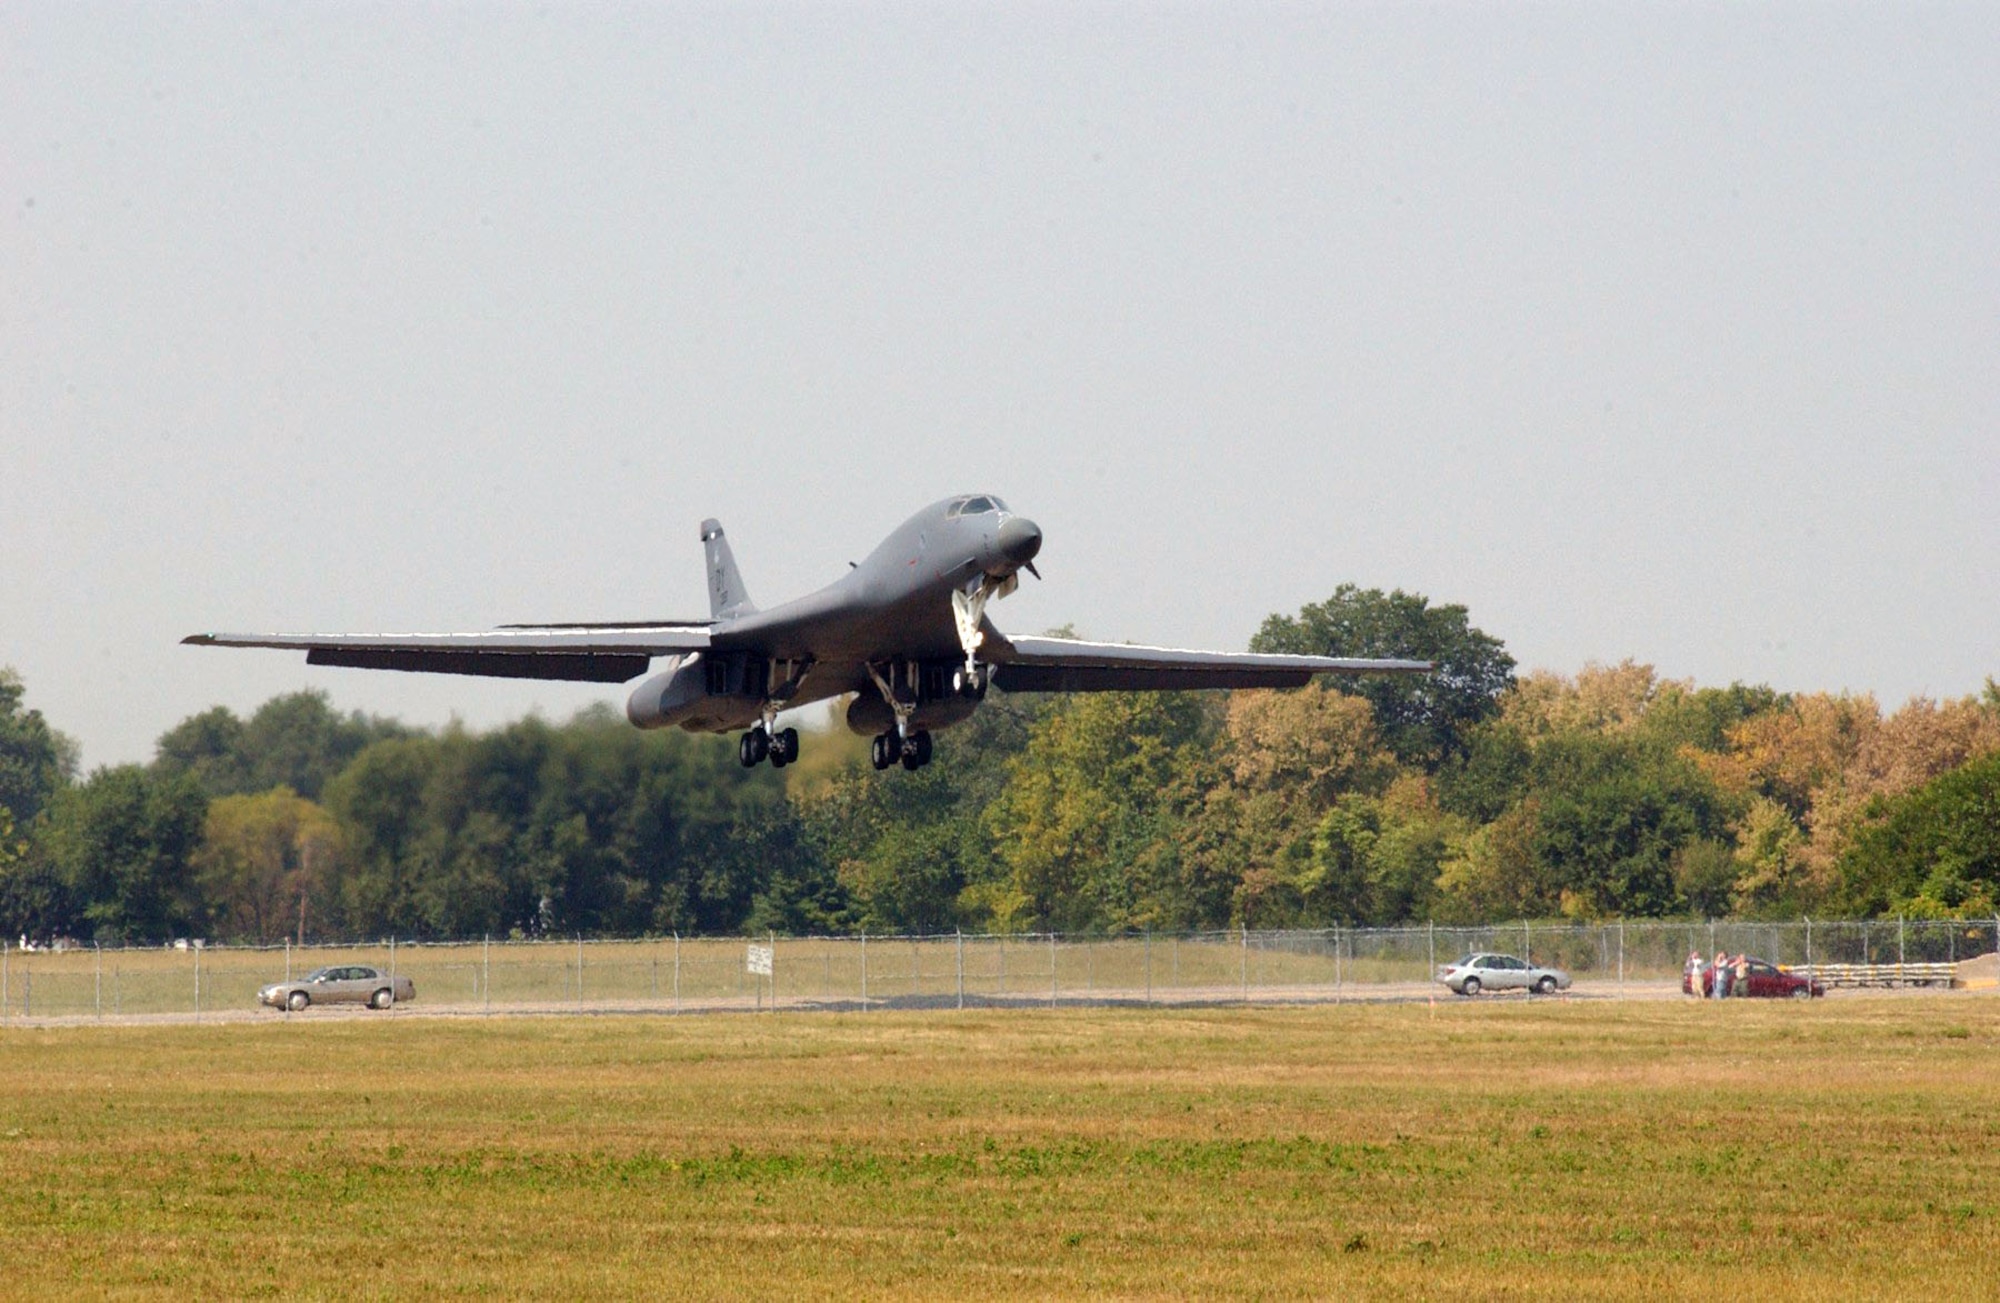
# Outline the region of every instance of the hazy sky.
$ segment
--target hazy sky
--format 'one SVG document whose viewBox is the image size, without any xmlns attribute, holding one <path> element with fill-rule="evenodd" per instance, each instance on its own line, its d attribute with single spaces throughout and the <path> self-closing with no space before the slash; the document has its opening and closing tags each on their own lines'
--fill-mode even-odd
<svg viewBox="0 0 2000 1303">
<path fill-rule="evenodd" d="M 469 630 L 509 621 L 706 615 L 697 523 L 723 518 L 755 599 L 768 604 L 831 580 L 916 507 L 958 490 L 992 489 L 1044 527 L 1043 575 L 992 611 L 1002 628 L 1224 649 L 1346 580 L 1462 603 L 1529 668 L 1636 658 L 1698 682 L 1961 696 L 2000 671 L 2000 18 L 1994 5 L 1146 5 L 106 4 L 29 0 L 0 7 L 0 658 L 91 765 L 148 758 L 155 738 L 189 713 L 321 686 L 340 708 L 478 725 L 625 696 L 622 690 L 307 668 L 296 654 L 178 647 L 195 630 Z"/>
</svg>

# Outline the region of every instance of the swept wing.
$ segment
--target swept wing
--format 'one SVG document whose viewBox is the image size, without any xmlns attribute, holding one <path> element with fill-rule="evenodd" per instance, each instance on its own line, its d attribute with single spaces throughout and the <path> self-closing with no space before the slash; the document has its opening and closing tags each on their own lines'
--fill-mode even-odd
<svg viewBox="0 0 2000 1303">
<path fill-rule="evenodd" d="M 1318 674 L 1425 673 L 1434 668 L 1429 661 L 1337 658 L 1314 656 L 1186 650 L 1041 637 L 1014 637 L 990 649 L 994 685 L 1008 692 L 1070 692 L 1181 689 L 1282 688 L 1303 686 Z"/>
<path fill-rule="evenodd" d="M 392 635 L 249 634 L 225 633 L 196 634 L 182 641 L 194 645 L 306 650 L 308 664 L 316 665 L 547 680 L 619 683 L 644 674 L 654 656 L 705 650 L 710 644 L 709 627 L 703 622 L 630 625 L 512 626 L 486 632 Z"/>
</svg>

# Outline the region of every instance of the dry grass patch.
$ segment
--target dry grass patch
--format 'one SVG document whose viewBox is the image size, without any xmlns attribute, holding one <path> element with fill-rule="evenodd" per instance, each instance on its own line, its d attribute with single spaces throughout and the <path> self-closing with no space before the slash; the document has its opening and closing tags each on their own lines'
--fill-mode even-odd
<svg viewBox="0 0 2000 1303">
<path fill-rule="evenodd" d="M 2000 1236 L 2000 1002 L 1945 996 L 1750 1007 L 1518 1001 L 1286 1010 L 1029 1012 L 788 1017 L 288 1020 L 206 1027 L 16 1029 L 0 1034 L 0 1225 L 7 1226 L 7 1288 L 142 1295 L 404 1297 L 416 1294 L 935 1294 L 1321 1295 L 1350 1288 L 1385 1297 L 1632 1296 L 1714 1291 L 1986 1297 Z"/>
</svg>

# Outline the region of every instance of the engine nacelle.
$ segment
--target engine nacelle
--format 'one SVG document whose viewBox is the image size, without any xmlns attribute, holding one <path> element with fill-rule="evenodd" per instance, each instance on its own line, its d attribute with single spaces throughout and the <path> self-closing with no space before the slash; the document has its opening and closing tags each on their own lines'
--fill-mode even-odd
<svg viewBox="0 0 2000 1303">
<path fill-rule="evenodd" d="M 700 652 L 687 655 L 668 657 L 665 671 L 649 677 L 629 695 L 626 712 L 629 722 L 642 729 L 661 728 L 682 724 L 700 711 L 707 701 L 706 675 Z"/>
<path fill-rule="evenodd" d="M 872 736 L 894 729 L 895 720 L 893 711 L 879 695 L 865 693 L 855 697 L 850 703 L 846 713 L 846 722 L 851 731 L 862 736 Z M 976 702 L 953 696 L 920 702 L 912 714 L 910 727 L 927 731 L 941 729 L 969 718 L 977 707 Z"/>
</svg>

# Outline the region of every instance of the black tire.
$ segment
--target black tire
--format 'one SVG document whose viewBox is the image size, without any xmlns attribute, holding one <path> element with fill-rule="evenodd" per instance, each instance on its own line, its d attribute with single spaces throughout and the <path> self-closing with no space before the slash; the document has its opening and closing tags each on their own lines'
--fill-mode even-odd
<svg viewBox="0 0 2000 1303">
<path fill-rule="evenodd" d="M 370 1001 L 370 1006 L 378 1010 L 387 1010 L 393 1006 L 394 998 L 392 990 L 386 987 L 375 992 Z"/>
<path fill-rule="evenodd" d="M 886 733 L 875 736 L 871 745 L 871 762 L 877 771 L 885 770 L 895 763 L 897 752 L 891 734 Z"/>
<path fill-rule="evenodd" d="M 747 768 L 753 768 L 759 762 L 752 739 L 753 734 L 745 733 L 739 740 L 739 760 L 742 767 Z"/>
<path fill-rule="evenodd" d="M 286 1001 L 286 1008 L 292 1012 L 301 1012 L 311 1004 L 310 994 L 302 990 L 295 990 L 288 995 Z"/>
<path fill-rule="evenodd" d="M 1537 993 L 1545 996 L 1555 993 L 1558 983 L 1553 975 L 1545 975 L 1536 982 L 1534 989 Z"/>
<path fill-rule="evenodd" d="M 1476 977 L 1467 977 L 1462 984 L 1460 993 L 1466 996 L 1475 996 L 1479 994 L 1482 988 L 1482 982 Z"/>
<path fill-rule="evenodd" d="M 919 767 L 926 765 L 931 761 L 933 752 L 932 740 L 928 730 L 917 732 L 914 739 L 916 746 Z"/>
<path fill-rule="evenodd" d="M 1795 988 L 1790 993 L 1792 998 L 1797 999 L 1805 999 L 1809 1000 L 1813 995 L 1812 988 L 1808 985 Z"/>
<path fill-rule="evenodd" d="M 796 728 L 788 727 L 778 734 L 774 748 L 774 755 L 778 746 L 783 748 L 784 762 L 788 764 L 796 761 L 800 753 L 800 738 Z"/>
</svg>

